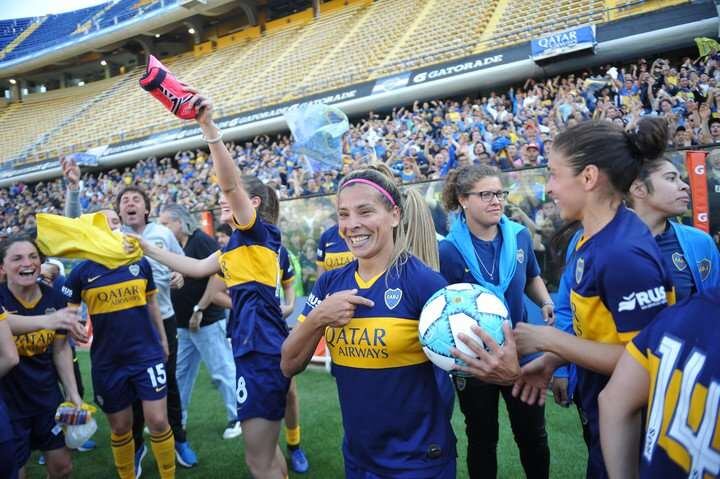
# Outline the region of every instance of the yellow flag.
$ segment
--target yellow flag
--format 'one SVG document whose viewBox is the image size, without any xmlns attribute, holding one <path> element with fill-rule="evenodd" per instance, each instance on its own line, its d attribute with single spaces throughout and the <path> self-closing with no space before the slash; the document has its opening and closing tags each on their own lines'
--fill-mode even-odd
<svg viewBox="0 0 720 479">
<path fill-rule="evenodd" d="M 124 235 L 118 231 L 112 231 L 105 216 L 101 213 L 83 215 L 78 218 L 69 218 L 62 216 L 41 213 L 36 215 L 37 225 L 37 244 L 41 252 L 47 256 L 92 260 L 108 268 L 113 269 L 139 261 L 143 255 L 142 249 L 134 238 L 126 238 L 134 247 L 132 253 L 127 253 L 124 248 Z"/>
<path fill-rule="evenodd" d="M 699 37 L 694 39 L 698 48 L 699 56 L 703 58 L 709 55 L 713 51 L 717 52 L 720 51 L 720 43 L 713 39 L 704 37 Z"/>
</svg>

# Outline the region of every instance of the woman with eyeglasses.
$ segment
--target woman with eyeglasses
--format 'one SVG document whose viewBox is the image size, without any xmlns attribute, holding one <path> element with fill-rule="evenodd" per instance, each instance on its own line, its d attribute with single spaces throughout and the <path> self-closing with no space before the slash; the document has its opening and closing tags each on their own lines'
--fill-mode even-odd
<svg viewBox="0 0 720 479">
<path fill-rule="evenodd" d="M 503 213 L 508 192 L 504 191 L 498 170 L 489 166 L 471 165 L 454 170 L 448 175 L 443 192 L 443 201 L 446 211 L 455 214 L 449 234 L 439 247 L 441 273 L 449 283 L 472 283 L 481 285 L 496 293 L 507 304 L 512 325 L 527 321 L 527 312 L 524 305 L 524 294 L 541 307 L 545 321 L 551 324 L 554 320 L 553 304 L 542 278 L 533 250 L 531 235 L 525 227 L 508 219 Z M 462 412 L 465 416 L 468 449 L 467 460 L 470 477 L 497 477 L 498 405 L 500 394 L 504 398 L 523 467 L 528 478 L 547 478 L 549 474 L 549 452 L 544 416 L 544 406 L 529 406 L 511 395 L 512 374 L 506 374 L 502 380 L 483 376 L 470 368 L 462 368 L 475 377 L 454 377 Z M 517 357 L 507 358 L 506 363 L 516 367 L 515 377 L 519 376 L 519 363 Z M 460 354 L 460 358 L 472 365 L 472 360 Z"/>
</svg>

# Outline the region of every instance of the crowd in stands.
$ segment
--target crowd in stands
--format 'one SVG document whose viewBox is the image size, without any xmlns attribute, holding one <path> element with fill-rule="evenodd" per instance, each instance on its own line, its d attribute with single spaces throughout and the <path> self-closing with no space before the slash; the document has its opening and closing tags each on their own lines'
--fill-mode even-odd
<svg viewBox="0 0 720 479">
<path fill-rule="evenodd" d="M 371 113 L 353 123 L 345 138 L 342 168 L 313 171 L 303 157 L 293 153 L 291 138 L 286 134 L 256 137 L 251 141 L 227 144 L 244 173 L 254 175 L 274 186 L 282 199 L 334 192 L 342 175 L 370 163 L 385 162 L 403 183 L 442 178 L 451 168 L 470 163 L 490 164 L 506 171 L 544 166 L 553 135 L 572 124 L 592 118 L 613 121 L 632 131 L 641 115 L 654 115 L 666 118 L 672 131 L 672 146 L 683 147 L 720 142 L 720 55 L 712 54 L 702 61 L 684 58 L 674 62 L 660 58 L 653 61 L 643 59 L 623 67 L 606 66 L 599 69 L 542 80 L 530 79 L 503 92 L 491 92 L 483 97 L 419 102 L 383 114 Z M 146 159 L 122 170 L 84 173 L 81 201 L 84 212 L 108 205 L 121 186 L 135 184 L 146 187 L 154 201 L 154 215 L 166 203 L 179 203 L 193 210 L 211 209 L 217 205 L 218 190 L 212 176 L 212 160 L 204 150 L 178 152 L 174 157 Z M 32 185 L 19 184 L 0 190 L 0 225 L 5 233 L 21 229 L 33 222 L 33 212 L 61 212 L 65 193 L 61 179 Z M 534 216 L 540 204 L 525 214 Z"/>
</svg>

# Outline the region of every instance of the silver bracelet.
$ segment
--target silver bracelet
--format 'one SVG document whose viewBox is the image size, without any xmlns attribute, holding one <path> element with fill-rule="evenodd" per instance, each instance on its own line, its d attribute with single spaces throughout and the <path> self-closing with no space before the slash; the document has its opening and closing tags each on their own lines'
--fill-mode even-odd
<svg viewBox="0 0 720 479">
<path fill-rule="evenodd" d="M 555 306 L 553 301 L 551 299 L 550 301 L 546 301 L 541 304 L 541 308 L 547 306 Z"/>
<path fill-rule="evenodd" d="M 209 139 L 203 134 L 201 134 L 201 139 L 207 143 L 208 144 L 215 144 L 221 142 L 221 141 L 223 137 L 223 132 L 220 130 L 218 130 L 218 136 L 214 138 Z"/>
</svg>

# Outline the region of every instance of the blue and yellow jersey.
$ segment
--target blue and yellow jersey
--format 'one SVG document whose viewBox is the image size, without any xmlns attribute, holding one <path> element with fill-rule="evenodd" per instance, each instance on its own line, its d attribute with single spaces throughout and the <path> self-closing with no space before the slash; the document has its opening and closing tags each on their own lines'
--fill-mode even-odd
<svg viewBox="0 0 720 479">
<path fill-rule="evenodd" d="M 323 267 L 325 271 L 328 271 L 342 267 L 355 259 L 350 251 L 344 239 L 339 232 L 338 226 L 334 225 L 322 233 L 319 240 L 317 251 L 317 265 Z"/>
<path fill-rule="evenodd" d="M 281 272 L 281 281 L 283 286 L 290 284 L 294 281 L 295 277 L 295 271 L 291 261 L 287 250 L 284 246 L 280 246 L 279 257 L 279 264 Z"/>
<path fill-rule="evenodd" d="M 318 279 L 299 319 L 301 322 L 329 293 L 358 288 L 358 295 L 374 300 L 374 308 L 358 306 L 352 320 L 342 328 L 327 328 L 324 337 L 332 358 L 332 368 L 337 384 L 345 434 L 343 448 L 346 461 L 383 477 L 406 478 L 436 478 L 442 468 L 455 458 L 455 441 L 442 395 L 436 382 L 432 365 L 422 351 L 418 334 L 418 319 L 425 303 L 432 294 L 447 284 L 443 277 L 426 266 L 417 258 L 410 256 L 397 272 L 394 268 L 366 282 L 356 273 L 356 260 L 342 268 L 327 272 Z"/>
<path fill-rule="evenodd" d="M 509 309 L 510 317 L 513 326 L 519 322 L 527 322 L 527 312 L 524 305 L 524 292 L 528 281 L 540 275 L 540 269 L 532 245 L 532 239 L 527 229 L 523 229 L 516 235 L 517 247 L 516 259 L 517 263 L 514 275 L 509 284 L 504 296 Z M 450 241 L 439 241 L 440 272 L 450 284 L 461 283 L 478 283 L 468 268 L 461 254 Z M 471 234 L 471 240 L 477 256 L 494 274 L 491 278 L 486 270 L 481 270 L 486 281 L 496 285 L 499 284 L 500 254 L 503 243 L 502 234 L 498 234 L 492 241 L 483 241 Z"/>
<path fill-rule="evenodd" d="M 698 294 L 660 313 L 654 322 L 634 338 L 627 346 L 627 352 L 649 373 L 648 403 L 645 438 L 641 456 L 640 471 L 643 478 L 693 477 L 700 478 L 718 477 L 720 473 L 720 347 L 720 328 L 714 318 L 708 317 L 708 312 L 720 312 L 720 288 L 714 288 Z"/>
<path fill-rule="evenodd" d="M 570 301 L 573 317 L 573 329 L 578 337 L 606 344 L 625 344 L 653 320 L 656 315 L 669 304 L 675 303 L 670 275 L 664 269 L 660 251 L 648 228 L 635 213 L 621 206 L 611 222 L 589 239 L 580 238 L 563 274 L 569 275 Z M 587 417 L 593 434 L 598 434 L 598 415 L 597 398 L 610 377 L 579 368 L 578 388 L 582 399 L 583 410 Z"/>
<path fill-rule="evenodd" d="M 85 303 L 89 315 L 93 324 L 93 340 L 91 350 L 91 360 L 94 368 L 115 367 L 137 363 L 141 361 L 163 360 L 164 356 L 158 332 L 152 322 L 147 304 L 150 297 L 157 293 L 150 264 L 144 257 L 139 262 L 114 269 L 110 269 L 92 261 L 84 261 L 73 268 L 66 282 L 66 286 L 71 292 L 71 303 L 76 304 Z"/>
<path fill-rule="evenodd" d="M 13 440 L 14 436 L 13 430 L 10 421 L 10 413 L 6 405 L 2 395 L 2 381 L 0 378 L 0 443 L 4 443 Z M 8 315 L 4 308 L 0 304 L 0 321 L 3 321 L 7 319 Z"/>
<path fill-rule="evenodd" d="M 14 336 L 14 341 L 19 353 L 19 364 L 0 380 L 2 393 L 13 419 L 32 416 L 50 410 L 54 410 L 63 400 L 58 381 L 59 380 L 53 359 L 53 344 L 56 338 L 65 336 L 65 331 L 61 330 L 55 331 L 45 329 Z M 8 288 L 6 284 L 1 284 L 0 289 L 0 304 L 4 305 L 8 313 L 24 316 L 36 316 L 48 314 L 66 307 L 67 298 L 57 291 L 44 285 L 39 285 L 42 294 L 35 303 L 29 304 L 17 299 Z"/>
<path fill-rule="evenodd" d="M 266 354 L 279 355 L 283 341 L 288 335 L 288 329 L 281 313 L 279 295 L 281 276 L 279 258 L 281 235 L 277 227 L 255 216 L 248 225 L 234 224 L 235 228 L 227 244 L 218 257 L 220 263 L 222 276 L 229 290 L 232 303 L 231 317 L 228 326 L 228 335 L 232 341 L 234 357 L 240 357 L 251 352 L 260 352 Z"/>
<path fill-rule="evenodd" d="M 668 224 L 666 230 L 654 238 L 660 249 L 665 268 L 670 273 L 677 301 L 681 301 L 697 291 L 691 270 L 698 267 L 695 265 L 689 265 L 674 229 Z"/>
</svg>

